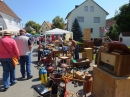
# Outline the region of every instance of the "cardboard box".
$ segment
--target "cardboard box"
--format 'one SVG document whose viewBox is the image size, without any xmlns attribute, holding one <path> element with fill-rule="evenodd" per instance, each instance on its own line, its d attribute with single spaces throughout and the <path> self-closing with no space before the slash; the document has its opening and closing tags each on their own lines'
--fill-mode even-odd
<svg viewBox="0 0 130 97">
<path fill-rule="evenodd" d="M 75 78 L 77 79 L 84 80 L 85 76 L 82 72 L 78 71 L 75 73 Z"/>
</svg>

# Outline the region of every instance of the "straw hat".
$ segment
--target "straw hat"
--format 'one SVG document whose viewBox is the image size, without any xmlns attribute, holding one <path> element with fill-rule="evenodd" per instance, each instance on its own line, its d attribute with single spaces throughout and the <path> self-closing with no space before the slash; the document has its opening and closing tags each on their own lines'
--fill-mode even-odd
<svg viewBox="0 0 130 97">
<path fill-rule="evenodd" d="M 5 30 L 3 34 L 6 35 L 11 35 L 11 31 Z"/>
</svg>

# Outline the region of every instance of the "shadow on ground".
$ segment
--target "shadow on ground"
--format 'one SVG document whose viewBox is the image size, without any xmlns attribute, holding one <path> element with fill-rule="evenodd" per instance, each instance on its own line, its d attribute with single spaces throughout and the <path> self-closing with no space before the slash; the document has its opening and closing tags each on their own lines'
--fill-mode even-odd
<svg viewBox="0 0 130 97">
<path fill-rule="evenodd" d="M 26 78 L 22 78 L 20 77 L 15 79 L 18 81 L 24 81 L 28 79 Z"/>
<path fill-rule="evenodd" d="M 36 79 L 32 79 L 32 82 L 40 81 L 40 79 L 38 78 L 34 78 Z"/>
<path fill-rule="evenodd" d="M 4 85 L 3 84 L 3 80 L 4 79 L 0 78 L 0 92 L 3 92 Z"/>
</svg>

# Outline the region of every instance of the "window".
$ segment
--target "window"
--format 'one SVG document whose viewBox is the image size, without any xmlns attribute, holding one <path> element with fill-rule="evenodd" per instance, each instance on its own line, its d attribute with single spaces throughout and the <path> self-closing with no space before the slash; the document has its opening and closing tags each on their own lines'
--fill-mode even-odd
<svg viewBox="0 0 130 97">
<path fill-rule="evenodd" d="M 20 22 L 18 21 L 20 20 L 16 20 L 16 25 L 18 26 Z"/>
<path fill-rule="evenodd" d="M 78 22 L 84 22 L 84 17 L 77 17 Z"/>
<path fill-rule="evenodd" d="M 93 28 L 91 28 L 91 33 L 93 33 Z"/>
<path fill-rule="evenodd" d="M 94 6 L 90 6 L 90 12 L 94 12 Z"/>
<path fill-rule="evenodd" d="M 94 17 L 94 23 L 100 23 L 100 17 Z"/>
<path fill-rule="evenodd" d="M 88 11 L 88 6 L 84 6 L 84 11 Z"/>
<path fill-rule="evenodd" d="M 11 24 L 11 19 L 8 19 L 9 24 Z"/>
</svg>

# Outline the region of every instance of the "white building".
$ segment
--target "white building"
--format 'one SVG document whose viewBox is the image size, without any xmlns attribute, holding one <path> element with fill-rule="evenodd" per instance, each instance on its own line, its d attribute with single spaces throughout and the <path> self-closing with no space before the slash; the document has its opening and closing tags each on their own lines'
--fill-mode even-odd
<svg viewBox="0 0 130 97">
<path fill-rule="evenodd" d="M 122 42 L 128 46 L 130 46 L 130 32 L 124 32 L 120 33 L 119 37 L 119 41 Z"/>
<path fill-rule="evenodd" d="M 21 19 L 14 13 L 4 1 L 5 0 L 0 0 L 0 31 L 3 30 L 9 29 L 10 30 L 15 31 L 19 31 L 20 29 L 20 23 Z"/>
<path fill-rule="evenodd" d="M 78 6 L 77 4 L 75 7 L 75 9 L 74 9 L 68 13 L 67 17 L 66 15 L 67 23 L 67 30 L 71 31 L 71 28 L 75 18 L 77 18 L 78 21 L 81 28 L 82 32 L 84 32 L 84 29 L 87 28 L 91 28 L 91 38 L 99 38 L 99 37 L 104 35 L 105 31 L 104 33 L 104 29 L 106 25 L 106 17 L 108 14 L 108 12 L 107 12 L 93 0 L 85 0 L 83 3 Z"/>
</svg>

